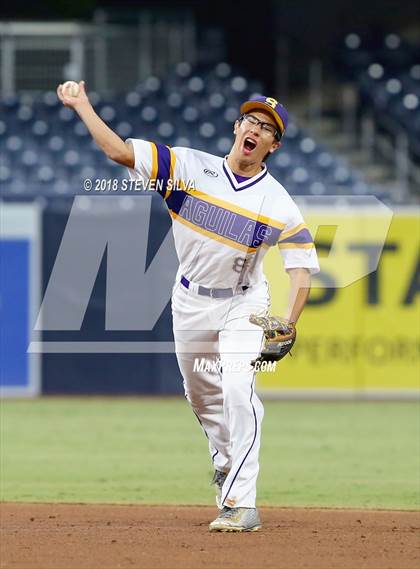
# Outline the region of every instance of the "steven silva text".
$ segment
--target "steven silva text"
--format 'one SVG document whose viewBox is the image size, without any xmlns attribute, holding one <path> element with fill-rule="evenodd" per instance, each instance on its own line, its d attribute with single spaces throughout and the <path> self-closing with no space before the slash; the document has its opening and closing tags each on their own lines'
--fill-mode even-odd
<svg viewBox="0 0 420 569">
<path fill-rule="evenodd" d="M 249 372 L 250 370 L 266 372 L 276 372 L 276 361 L 271 362 L 267 361 L 256 361 L 253 368 L 250 363 L 248 363 L 243 360 L 232 360 L 234 359 L 224 360 L 220 358 L 214 360 L 210 360 L 204 357 L 200 358 L 194 358 L 193 372 L 213 372 L 217 373 L 228 372 L 238 372 L 245 371 Z"/>
<path fill-rule="evenodd" d="M 133 192 L 142 192 L 155 191 L 161 193 L 166 193 L 179 190 L 188 191 L 193 191 L 195 187 L 195 182 L 191 178 L 190 180 L 156 179 L 141 180 L 97 178 L 95 179 L 85 179 L 83 183 L 84 190 L 88 192 L 122 192 L 126 193 Z"/>
</svg>

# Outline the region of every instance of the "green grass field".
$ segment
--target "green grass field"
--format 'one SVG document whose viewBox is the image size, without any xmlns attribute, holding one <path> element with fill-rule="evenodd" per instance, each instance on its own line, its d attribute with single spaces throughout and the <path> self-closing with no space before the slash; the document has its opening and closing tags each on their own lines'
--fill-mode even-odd
<svg viewBox="0 0 420 569">
<path fill-rule="evenodd" d="M 33 401 L 7 400 L 1 402 L 1 501 L 117 502 L 160 504 L 213 504 L 213 490 L 209 484 L 212 472 L 207 450 L 207 441 L 188 405 L 184 399 L 95 398 L 77 399 L 44 398 Z M 259 505 L 416 509 L 419 505 L 420 463 L 419 437 L 420 423 L 419 406 L 414 402 L 401 403 L 347 402 L 332 403 L 268 401 L 265 405 L 259 486 Z"/>
</svg>

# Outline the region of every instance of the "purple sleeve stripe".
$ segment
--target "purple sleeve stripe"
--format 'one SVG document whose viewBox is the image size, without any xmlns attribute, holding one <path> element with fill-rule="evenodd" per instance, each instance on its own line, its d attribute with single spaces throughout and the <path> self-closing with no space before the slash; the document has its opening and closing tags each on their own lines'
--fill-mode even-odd
<svg viewBox="0 0 420 569">
<path fill-rule="evenodd" d="M 282 240 L 282 239 L 279 240 L 279 244 L 288 243 L 294 243 L 299 244 L 308 243 L 312 243 L 313 241 L 312 237 L 308 229 L 304 228 L 297 233 L 293 235 Z"/>
<path fill-rule="evenodd" d="M 157 143 L 156 145 L 158 157 L 158 163 L 157 180 L 158 182 L 156 188 L 159 194 L 163 197 L 165 196 L 167 184 L 170 177 L 170 151 L 168 147 L 164 145 Z"/>
<path fill-rule="evenodd" d="M 172 191 L 168 198 L 167 197 L 166 203 L 169 209 L 178 215 L 184 202 L 188 195 L 185 191 L 177 190 L 179 191 Z"/>
</svg>

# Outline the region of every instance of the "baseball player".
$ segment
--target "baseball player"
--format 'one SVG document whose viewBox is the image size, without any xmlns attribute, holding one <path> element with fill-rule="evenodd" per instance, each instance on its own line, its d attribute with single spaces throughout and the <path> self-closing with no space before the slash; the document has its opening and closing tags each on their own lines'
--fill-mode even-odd
<svg viewBox="0 0 420 569">
<path fill-rule="evenodd" d="M 189 148 L 170 148 L 164 145 L 139 139 L 122 140 L 97 115 L 88 100 L 83 81 L 77 96 L 69 96 L 59 85 L 57 92 L 62 102 L 77 112 L 97 143 L 109 158 L 128 168 L 131 180 L 156 181 L 156 189 L 165 202 L 172 219 L 175 245 L 180 264 L 172 295 L 172 307 L 176 353 L 184 381 L 185 394 L 208 439 L 211 458 L 215 470 L 214 479 L 219 514 L 209 527 L 210 531 L 255 531 L 262 527 L 256 505 L 256 489 L 263 406 L 255 391 L 255 372 L 263 361 L 277 361 L 290 350 L 296 335 L 295 325 L 304 307 L 310 288 L 310 275 L 319 269 L 314 243 L 298 208 L 282 185 L 269 174 L 264 159 L 279 149 L 288 121 L 286 109 L 273 98 L 260 96 L 244 102 L 233 126 L 234 140 L 230 153 L 224 158 Z M 279 247 L 290 282 L 288 307 L 283 319 L 269 316 L 269 289 L 261 267 L 264 256 L 270 246 Z"/>
</svg>

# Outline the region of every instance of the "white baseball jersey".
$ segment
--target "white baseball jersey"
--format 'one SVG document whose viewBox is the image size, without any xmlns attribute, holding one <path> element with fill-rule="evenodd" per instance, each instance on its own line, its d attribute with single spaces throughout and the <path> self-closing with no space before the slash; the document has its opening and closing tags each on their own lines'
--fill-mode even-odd
<svg viewBox="0 0 420 569">
<path fill-rule="evenodd" d="M 135 164 L 134 169 L 129 169 L 130 179 L 142 181 L 146 188 L 153 181 L 156 190 L 164 199 L 172 218 L 175 245 L 180 264 L 179 275 L 183 275 L 191 281 L 210 288 L 235 288 L 238 284 L 252 286 L 263 281 L 262 260 L 269 246 L 278 246 L 283 257 L 285 269 L 294 268 L 307 268 L 313 273 L 320 271 L 313 241 L 298 208 L 283 186 L 269 174 L 265 165 L 257 175 L 242 182 L 238 182 L 229 167 L 226 159 L 193 149 L 177 147 L 173 148 L 138 139 L 129 139 L 134 148 Z"/>
</svg>

